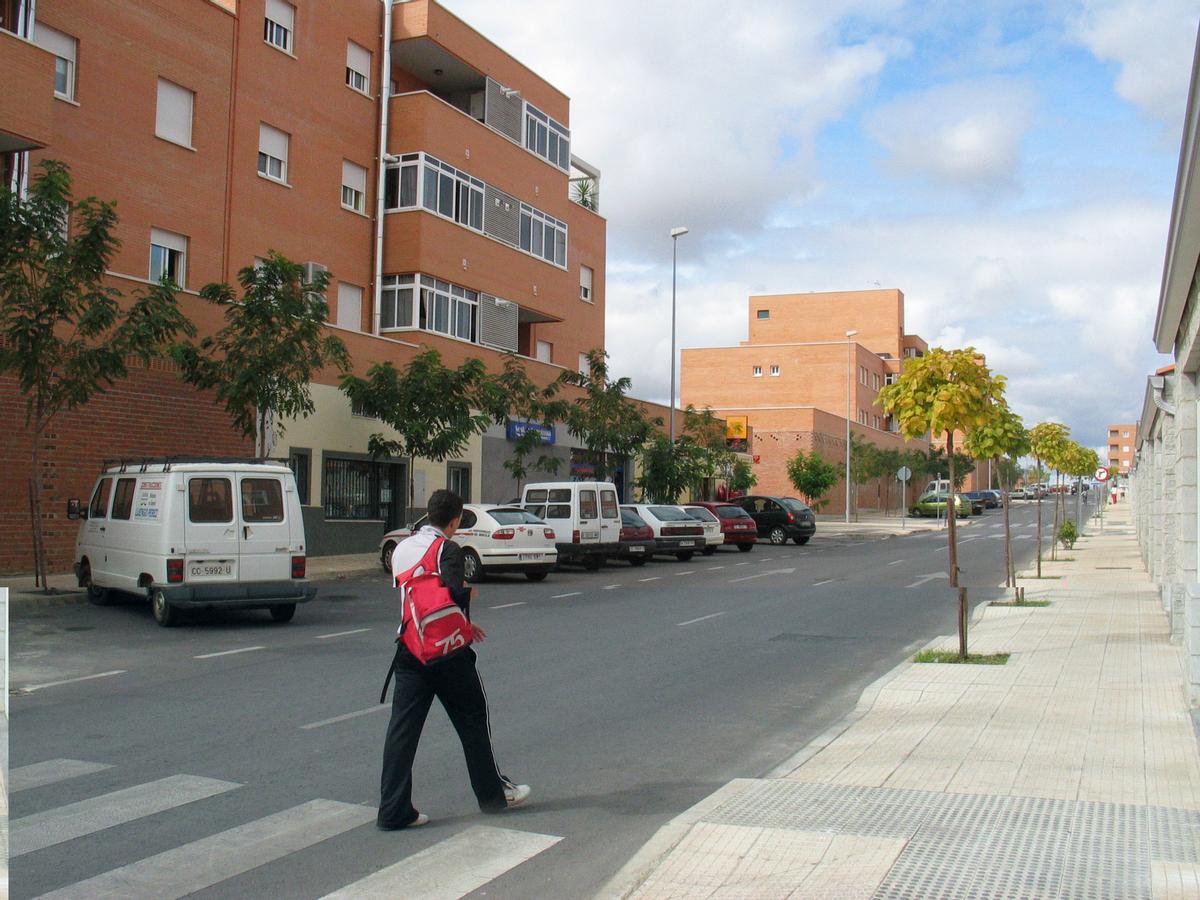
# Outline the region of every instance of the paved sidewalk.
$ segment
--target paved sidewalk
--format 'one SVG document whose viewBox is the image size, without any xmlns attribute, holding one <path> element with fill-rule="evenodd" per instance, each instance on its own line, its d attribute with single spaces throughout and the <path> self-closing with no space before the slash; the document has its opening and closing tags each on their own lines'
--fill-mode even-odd
<svg viewBox="0 0 1200 900">
<path fill-rule="evenodd" d="M 647 898 L 868 898 L 998 897 L 1200 898 L 1200 758 L 1186 698 L 1183 650 L 1168 641 L 1168 621 L 1141 564 L 1125 504 L 1106 509 L 1104 532 L 1092 531 L 1061 561 L 1043 564 L 1044 579 L 1022 578 L 1027 599 L 1049 598 L 1048 608 L 985 607 L 970 631 L 972 652 L 1011 651 L 1007 666 L 905 664 L 868 690 L 841 730 L 815 742 L 767 778 L 736 780 L 663 828 L 605 890 L 603 896 Z M 954 649 L 958 638 L 946 636 L 930 645 Z"/>
</svg>

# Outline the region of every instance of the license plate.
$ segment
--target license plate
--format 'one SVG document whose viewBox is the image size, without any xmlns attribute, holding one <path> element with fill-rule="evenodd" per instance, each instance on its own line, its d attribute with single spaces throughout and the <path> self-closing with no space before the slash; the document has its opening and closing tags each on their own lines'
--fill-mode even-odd
<svg viewBox="0 0 1200 900">
<path fill-rule="evenodd" d="M 190 580 L 199 580 L 212 579 L 216 580 L 231 579 L 235 576 L 235 563 L 231 560 L 219 560 L 215 561 L 200 561 L 188 563 L 188 576 Z"/>
<path fill-rule="evenodd" d="M 695 542 L 690 540 L 686 540 L 680 542 L 679 546 L 684 547 L 691 547 L 695 545 Z"/>
<path fill-rule="evenodd" d="M 645 549 L 643 546 L 633 546 L 628 549 L 632 553 L 643 553 Z"/>
<path fill-rule="evenodd" d="M 518 558 L 522 561 L 540 561 L 544 559 L 544 554 L 540 553 L 521 553 Z"/>
</svg>

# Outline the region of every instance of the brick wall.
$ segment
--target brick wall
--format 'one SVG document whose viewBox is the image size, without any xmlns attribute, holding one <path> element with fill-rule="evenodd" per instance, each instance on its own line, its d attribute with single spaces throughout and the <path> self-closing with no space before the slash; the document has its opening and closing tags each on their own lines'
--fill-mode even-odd
<svg viewBox="0 0 1200 900">
<path fill-rule="evenodd" d="M 131 368 L 130 377 L 75 411 L 60 414 L 42 438 L 42 505 L 49 572 L 70 571 L 78 523 L 66 519 L 66 504 L 69 497 L 88 498 L 104 458 L 158 455 L 253 455 L 252 443 L 234 431 L 225 412 L 207 395 L 181 382 L 170 362 L 154 362 L 150 368 Z M 27 482 L 32 452 L 31 432 L 22 428 L 26 405 L 14 379 L 0 377 L 0 420 L 9 423 L 0 439 L 0 458 L 7 463 L 0 477 L 0 575 L 33 571 L 32 536 Z"/>
</svg>

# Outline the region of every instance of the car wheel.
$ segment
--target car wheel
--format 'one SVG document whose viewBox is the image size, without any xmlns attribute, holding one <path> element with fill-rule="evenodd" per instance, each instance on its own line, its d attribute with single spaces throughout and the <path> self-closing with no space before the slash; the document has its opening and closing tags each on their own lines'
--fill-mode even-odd
<svg viewBox="0 0 1200 900">
<path fill-rule="evenodd" d="M 544 581 L 548 573 L 544 571 L 528 571 L 524 573 L 528 580 L 532 582 L 539 582 Z"/>
<path fill-rule="evenodd" d="M 391 574 L 392 571 L 392 555 L 397 545 L 395 541 L 387 541 L 384 545 L 381 551 L 381 564 L 384 570 Z"/>
<path fill-rule="evenodd" d="M 111 595 L 108 589 L 99 587 L 91 583 L 90 566 L 83 570 L 82 578 L 87 590 L 87 598 L 90 603 L 96 605 L 108 605 L 111 601 Z"/>
<path fill-rule="evenodd" d="M 638 567 L 645 565 L 648 560 L 644 557 L 631 557 L 629 561 L 631 566 Z"/>
<path fill-rule="evenodd" d="M 769 532 L 768 537 L 769 542 L 774 545 L 784 545 L 787 541 L 787 535 L 785 531 L 782 527 L 775 527 Z"/>
<path fill-rule="evenodd" d="M 796 537 L 794 540 L 797 545 L 804 545 L 808 543 L 811 536 L 804 536 L 802 537 Z"/>
<path fill-rule="evenodd" d="M 292 620 L 296 611 L 296 603 L 272 605 L 269 610 L 273 620 L 278 623 L 285 623 Z"/>
<path fill-rule="evenodd" d="M 716 546 L 706 546 L 702 552 L 704 556 L 709 556 L 713 555 L 716 551 Z"/>
<path fill-rule="evenodd" d="M 684 562 L 691 560 L 694 554 L 694 551 L 682 551 L 675 554 L 676 557 L 679 561 Z"/>
<path fill-rule="evenodd" d="M 738 550 L 743 553 L 750 552 L 753 548 L 754 544 L 738 544 Z"/>
<path fill-rule="evenodd" d="M 152 589 L 150 597 L 152 612 L 155 620 L 161 627 L 172 627 L 178 624 L 179 613 L 169 602 L 164 592 L 160 589 Z"/>
<path fill-rule="evenodd" d="M 464 576 L 466 581 L 473 583 L 478 583 L 483 581 L 486 576 L 479 556 L 473 549 L 467 548 L 464 551 Z"/>
<path fill-rule="evenodd" d="M 604 562 L 604 559 L 598 555 L 591 555 L 584 558 L 584 570 L 591 572 L 598 571 Z"/>
</svg>

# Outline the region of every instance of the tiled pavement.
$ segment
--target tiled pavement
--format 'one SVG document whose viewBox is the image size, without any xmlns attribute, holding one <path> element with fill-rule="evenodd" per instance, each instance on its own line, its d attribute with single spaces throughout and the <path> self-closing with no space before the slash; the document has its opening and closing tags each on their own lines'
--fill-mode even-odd
<svg viewBox="0 0 1200 900">
<path fill-rule="evenodd" d="M 646 898 L 866 898 L 999 897 L 1200 898 L 1200 760 L 1185 693 L 1183 649 L 1169 642 L 1167 618 L 1143 569 L 1124 505 L 1108 509 L 1103 534 L 1093 527 L 1063 561 L 1043 563 L 1043 579 L 1021 579 L 1028 600 L 1044 596 L 1052 605 L 1042 608 L 988 607 L 971 628 L 971 652 L 1012 652 L 1007 666 L 906 665 L 867 691 L 840 734 L 806 749 L 769 779 L 737 780 L 666 826 L 605 890 L 607 896 Z M 930 645 L 954 649 L 958 638 L 949 636 Z"/>
</svg>

